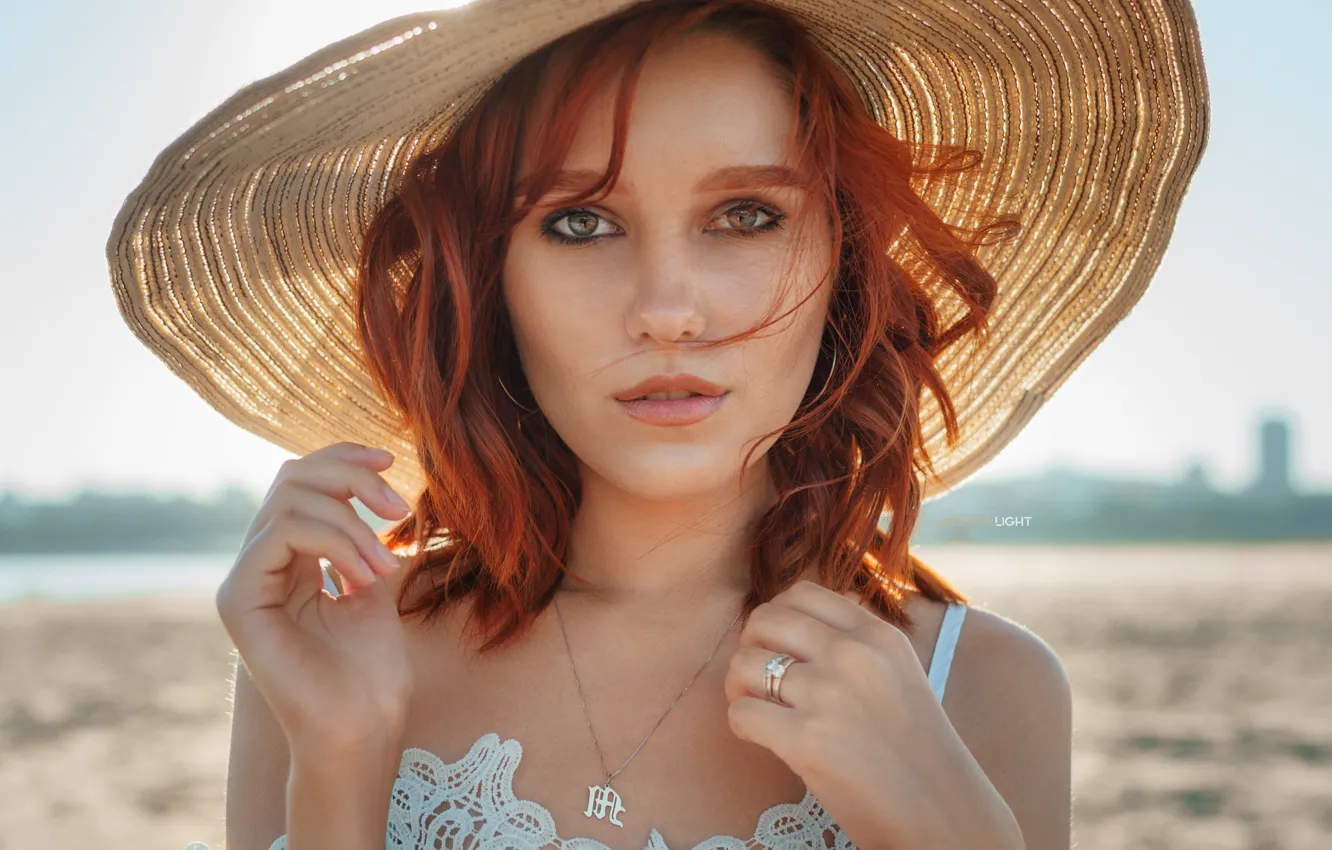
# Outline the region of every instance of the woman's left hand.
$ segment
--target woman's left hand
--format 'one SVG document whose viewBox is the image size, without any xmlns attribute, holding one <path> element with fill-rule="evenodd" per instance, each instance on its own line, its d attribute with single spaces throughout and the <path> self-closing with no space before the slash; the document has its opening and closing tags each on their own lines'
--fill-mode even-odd
<svg viewBox="0 0 1332 850">
<path fill-rule="evenodd" d="M 954 729 L 934 694 L 907 634 L 860 605 L 857 594 L 836 592 L 804 579 L 752 611 L 725 679 L 729 726 L 738 737 L 769 749 L 797 773 L 859 850 L 967 850 L 1023 848 L 1021 831 L 1012 813 Z M 779 652 L 795 656 L 780 685 L 781 704 L 765 697 L 765 664 Z"/>
</svg>

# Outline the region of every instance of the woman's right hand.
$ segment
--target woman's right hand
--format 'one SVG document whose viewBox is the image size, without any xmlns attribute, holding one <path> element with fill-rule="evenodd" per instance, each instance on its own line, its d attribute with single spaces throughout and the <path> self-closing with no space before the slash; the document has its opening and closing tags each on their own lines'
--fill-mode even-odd
<svg viewBox="0 0 1332 850">
<path fill-rule="evenodd" d="M 240 555 L 216 593 L 217 610 L 247 669 L 287 736 L 293 752 L 300 749 L 352 748 L 402 724 L 414 683 L 395 595 L 384 579 L 395 576 L 400 563 L 348 502 L 353 495 L 378 516 L 397 521 L 411 513 L 408 505 L 378 473 L 390 468 L 395 458 L 386 451 L 343 442 L 285 462 L 245 536 Z M 325 591 L 319 558 L 326 558 L 340 576 L 343 592 L 335 597 Z"/>
</svg>

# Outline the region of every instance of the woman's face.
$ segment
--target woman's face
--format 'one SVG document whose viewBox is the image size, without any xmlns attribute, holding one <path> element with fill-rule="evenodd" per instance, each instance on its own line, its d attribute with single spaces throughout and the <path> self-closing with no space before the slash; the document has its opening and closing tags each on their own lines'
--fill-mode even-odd
<svg viewBox="0 0 1332 850">
<path fill-rule="evenodd" d="M 759 52 L 733 37 L 695 33 L 651 54 L 638 81 L 620 179 L 611 195 L 594 204 L 560 205 L 572 191 L 561 188 L 546 196 L 513 233 L 503 269 L 503 289 L 526 378 L 545 416 L 589 472 L 642 499 L 680 500 L 735 485 L 745 452 L 759 435 L 791 422 L 813 374 L 829 302 L 831 235 L 824 205 L 800 188 L 746 176 L 744 170 L 789 165 L 790 99 Z M 694 374 L 727 390 L 714 412 L 691 425 L 650 424 L 630 415 L 616 397 L 648 377 Z M 601 175 L 609 161 L 615 81 L 610 79 L 584 121 L 563 169 Z M 791 315 L 744 341 L 699 352 L 690 344 L 735 334 L 759 322 L 784 287 L 783 312 L 817 287 L 818 292 Z M 759 463 L 775 439 L 770 437 L 752 456 Z"/>
</svg>

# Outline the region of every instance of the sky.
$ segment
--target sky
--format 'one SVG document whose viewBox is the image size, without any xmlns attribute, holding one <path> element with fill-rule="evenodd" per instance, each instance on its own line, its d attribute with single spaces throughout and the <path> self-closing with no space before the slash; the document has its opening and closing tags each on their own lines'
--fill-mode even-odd
<svg viewBox="0 0 1332 850">
<path fill-rule="evenodd" d="M 197 397 L 133 336 L 118 316 L 103 250 L 115 213 L 161 149 L 235 90 L 281 69 L 329 42 L 422 6 L 395 0 L 230 0 L 224 4 L 165 0 L 46 0 L 0 5 L 0 180 L 0 485 L 34 497 L 58 497 L 83 486 L 208 493 L 228 484 L 263 491 L 288 453 L 234 426 Z M 1332 138 L 1332 62 L 1325 35 L 1332 30 L 1332 4 L 1315 0 L 1194 0 L 1213 100 L 1209 145 L 1182 207 L 1169 250 L 1142 299 L 1016 438 L 974 480 L 1033 474 L 1055 465 L 1108 474 L 1177 478 L 1190 461 L 1204 462 L 1217 487 L 1240 487 L 1255 474 L 1255 431 L 1262 415 L 1284 415 L 1293 421 L 1294 483 L 1308 489 L 1332 489 L 1332 283 L 1322 245 L 1332 244 L 1332 169 L 1326 147 Z"/>
</svg>

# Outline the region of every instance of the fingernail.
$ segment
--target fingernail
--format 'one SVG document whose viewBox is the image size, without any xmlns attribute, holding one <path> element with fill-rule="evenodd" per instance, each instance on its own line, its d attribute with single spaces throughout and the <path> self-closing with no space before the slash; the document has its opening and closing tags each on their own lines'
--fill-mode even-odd
<svg viewBox="0 0 1332 850">
<path fill-rule="evenodd" d="M 376 550 L 382 563 L 386 566 L 392 569 L 397 569 L 399 565 L 397 558 L 387 546 L 381 542 L 377 541 Z"/>
<path fill-rule="evenodd" d="M 395 491 L 390 486 L 385 485 L 384 489 L 386 497 L 391 503 L 402 510 L 410 512 L 411 508 L 409 504 Z"/>
</svg>

